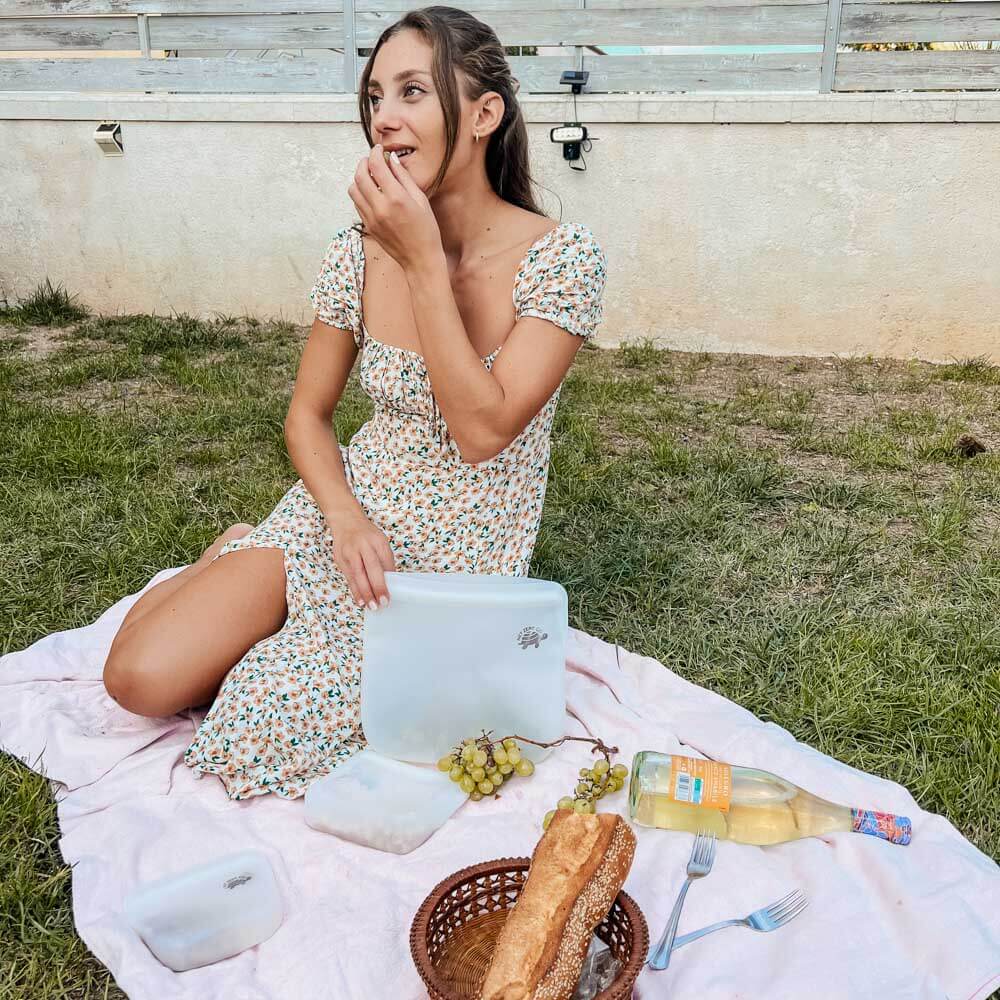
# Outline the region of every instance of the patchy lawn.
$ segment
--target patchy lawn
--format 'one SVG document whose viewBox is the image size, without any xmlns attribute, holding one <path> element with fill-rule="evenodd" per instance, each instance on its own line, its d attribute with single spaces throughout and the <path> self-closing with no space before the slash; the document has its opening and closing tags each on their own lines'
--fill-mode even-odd
<svg viewBox="0 0 1000 1000">
<path fill-rule="evenodd" d="M 683 676 L 723 694 L 824 752 L 907 786 L 925 808 L 942 813 L 983 851 L 1000 858 L 998 707 L 1000 700 L 1000 370 L 974 358 L 942 367 L 915 362 L 711 355 L 661 351 L 646 343 L 607 351 L 584 347 L 564 385 L 553 435 L 552 470 L 531 573 L 566 585 L 572 625 L 662 661 Z M 297 476 L 284 450 L 282 426 L 306 329 L 244 317 L 201 322 L 182 315 L 87 318 L 49 297 L 0 315 L 0 485 L 1 653 L 24 647 L 47 633 L 88 623 L 163 567 L 191 562 L 229 523 L 262 520 Z M 0 759 L 0 991 L 11 998 L 123 996 L 72 931 L 68 871 L 58 854 L 55 809 L 47 783 L 14 759 Z M 364 422 L 371 408 L 353 376 L 335 422 L 342 442 Z M 971 458 L 975 445 L 955 446 L 966 434 L 988 448 Z"/>
</svg>

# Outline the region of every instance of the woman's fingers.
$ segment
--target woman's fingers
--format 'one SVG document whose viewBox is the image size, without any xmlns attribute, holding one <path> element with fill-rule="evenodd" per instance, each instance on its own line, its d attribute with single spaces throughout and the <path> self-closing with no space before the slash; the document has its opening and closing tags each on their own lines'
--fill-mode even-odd
<svg viewBox="0 0 1000 1000">
<path fill-rule="evenodd" d="M 341 567 L 353 600 L 361 607 L 382 607 L 382 600 L 390 600 L 384 572 L 395 571 L 395 560 L 390 544 L 383 533 L 369 534 L 355 541 L 346 553 L 342 553 L 344 562 Z"/>
<path fill-rule="evenodd" d="M 383 606 L 388 603 L 389 597 L 384 574 L 385 568 L 383 561 L 384 558 L 379 550 L 381 546 L 374 544 L 366 553 L 366 567 L 368 578 L 371 584 L 374 598 L 378 606 Z"/>
<path fill-rule="evenodd" d="M 368 606 L 375 598 L 367 573 L 364 560 L 360 550 L 349 559 L 349 566 L 348 583 L 355 603 L 362 607 Z"/>
<path fill-rule="evenodd" d="M 381 539 L 381 545 L 380 545 L 382 560 L 382 565 L 385 570 L 392 572 L 396 571 L 394 555 L 391 547 L 387 538 L 383 535 Z"/>
</svg>

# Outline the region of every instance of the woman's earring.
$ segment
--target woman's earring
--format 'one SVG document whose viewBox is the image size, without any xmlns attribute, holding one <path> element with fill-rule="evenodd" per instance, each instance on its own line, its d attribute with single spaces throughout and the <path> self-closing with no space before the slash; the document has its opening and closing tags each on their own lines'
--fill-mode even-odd
<svg viewBox="0 0 1000 1000">
<path fill-rule="evenodd" d="M 475 140 L 478 144 L 479 138 L 479 134 L 477 129 L 474 134 L 475 134 Z"/>
</svg>

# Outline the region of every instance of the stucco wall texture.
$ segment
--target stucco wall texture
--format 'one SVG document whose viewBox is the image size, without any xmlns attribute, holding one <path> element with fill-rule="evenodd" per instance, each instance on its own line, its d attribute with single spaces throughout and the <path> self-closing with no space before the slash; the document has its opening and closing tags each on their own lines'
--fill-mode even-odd
<svg viewBox="0 0 1000 1000">
<path fill-rule="evenodd" d="M 590 225 L 606 250 L 609 272 L 600 342 L 608 346 L 647 337 L 675 349 L 790 355 L 875 355 L 943 361 L 982 355 L 1000 363 L 1000 122 L 607 122 L 591 125 L 595 140 L 583 173 L 571 171 L 549 137 L 550 122 L 528 122 L 533 168 L 549 216 Z M 246 313 L 307 323 L 313 318 L 307 295 L 332 232 L 356 219 L 346 188 L 366 147 L 358 122 L 122 121 L 125 156 L 105 157 L 93 140 L 95 120 L 0 120 L 0 296 L 13 304 L 49 277 L 97 312 L 184 312 L 201 316 Z"/>
</svg>

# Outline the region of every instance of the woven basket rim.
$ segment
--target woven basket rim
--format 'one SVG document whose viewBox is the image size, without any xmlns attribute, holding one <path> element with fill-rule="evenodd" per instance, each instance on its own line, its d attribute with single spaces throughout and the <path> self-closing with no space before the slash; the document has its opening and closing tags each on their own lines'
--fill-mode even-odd
<svg viewBox="0 0 1000 1000">
<path fill-rule="evenodd" d="M 441 879 L 427 896 L 417 911 L 411 924 L 410 937 L 411 957 L 425 985 L 442 996 L 449 995 L 449 985 L 440 979 L 427 954 L 426 944 L 431 915 L 447 893 L 462 883 L 483 875 L 495 874 L 502 871 L 526 869 L 530 867 L 531 858 L 525 856 L 498 858 L 467 866 Z M 615 900 L 629 916 L 636 941 L 628 963 L 622 967 L 616 980 L 633 985 L 643 967 L 649 947 L 648 927 L 641 909 L 631 896 L 621 888 Z M 599 1000 L 616 995 L 615 984 L 598 994 L 593 1000 Z"/>
</svg>

